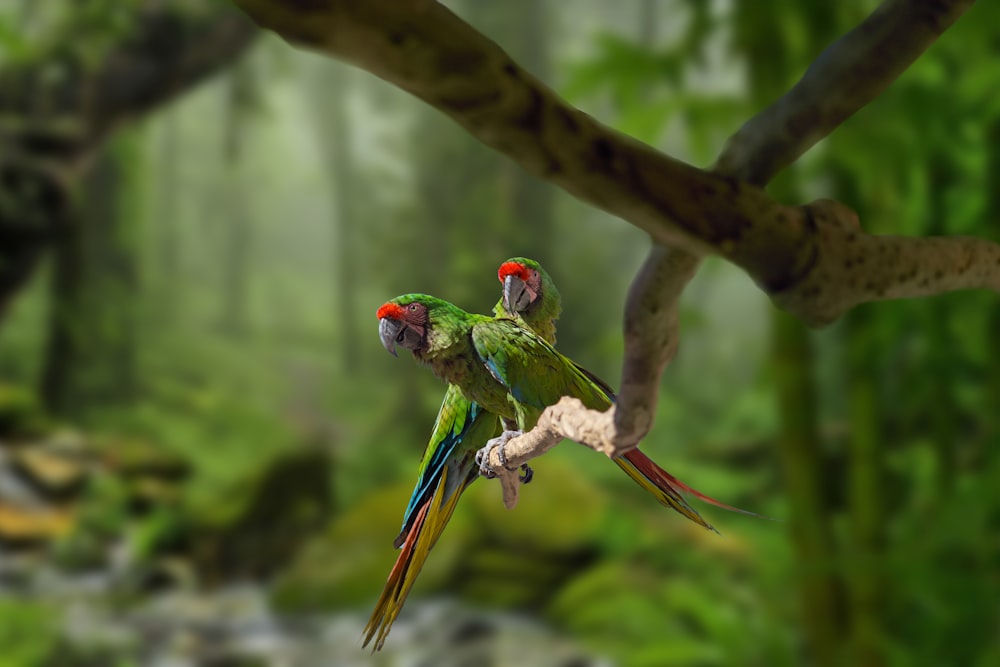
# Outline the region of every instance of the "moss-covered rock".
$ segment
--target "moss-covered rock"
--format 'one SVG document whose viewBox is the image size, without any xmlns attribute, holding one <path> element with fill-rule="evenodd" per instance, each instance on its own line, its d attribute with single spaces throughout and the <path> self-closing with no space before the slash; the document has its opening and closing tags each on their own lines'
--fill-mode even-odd
<svg viewBox="0 0 1000 667">
<path fill-rule="evenodd" d="M 476 518 L 476 524 L 481 526 L 482 540 L 518 551 L 545 554 L 565 554 L 592 549 L 599 538 L 607 503 L 606 494 L 598 485 L 556 456 L 538 462 L 537 482 L 521 487 L 518 506 L 510 512 L 502 504 L 500 484 L 479 482 L 468 492 L 469 498 L 464 500 Z"/>
<path fill-rule="evenodd" d="M 328 610 L 358 606 L 374 601 L 380 592 L 399 552 L 391 546 L 399 530 L 404 510 L 412 488 L 407 482 L 377 492 L 334 520 L 323 533 L 310 542 L 291 567 L 277 582 L 273 590 L 272 599 L 279 608 L 289 611 L 307 611 Z M 467 515 L 461 511 L 461 505 L 443 535 L 432 551 L 415 587 L 415 594 L 438 590 L 449 580 L 450 573 L 465 550 L 464 545 L 470 529 Z"/>
<path fill-rule="evenodd" d="M 48 508 L 20 507 L 0 500 L 0 545 L 9 548 L 32 548 L 45 545 L 69 533 L 73 526 L 74 516 L 72 510 L 61 508 Z"/>
<path fill-rule="evenodd" d="M 553 589 L 594 559 L 606 503 L 600 489 L 558 460 L 546 463 L 539 483 L 523 487 L 520 503 L 514 512 L 504 509 L 498 483 L 478 481 L 463 496 L 448 526 L 428 558 L 411 595 L 416 596 L 438 593 L 452 593 L 500 608 L 539 608 Z M 372 495 L 335 520 L 321 536 L 313 540 L 274 588 L 274 601 L 285 610 L 325 610 L 368 604 L 379 595 L 398 552 L 391 548 L 413 485 L 403 482 Z"/>
<path fill-rule="evenodd" d="M 138 477 L 152 477 L 165 480 L 182 481 L 192 473 L 191 463 L 182 456 L 167 448 L 145 439 L 128 437 L 106 437 L 95 441 L 94 445 L 100 455 L 104 467 L 118 475 L 125 478 Z"/>
<path fill-rule="evenodd" d="M 184 507 L 182 526 L 195 567 L 204 582 L 215 583 L 245 578 L 266 578 L 284 567 L 311 535 L 328 520 L 331 508 L 330 459 L 324 450 L 309 448 L 286 452 L 265 463 L 258 471 L 229 489 L 222 489 L 216 498 Z"/>
<path fill-rule="evenodd" d="M 83 491 L 89 476 L 89 471 L 85 462 L 76 457 L 42 445 L 21 447 L 10 454 L 12 470 L 28 483 L 45 499 L 62 502 L 75 498 Z"/>
<path fill-rule="evenodd" d="M 46 430 L 48 421 L 35 393 L 27 388 L 15 385 L 0 383 L 0 440 L 6 439 L 36 436 Z"/>
</svg>

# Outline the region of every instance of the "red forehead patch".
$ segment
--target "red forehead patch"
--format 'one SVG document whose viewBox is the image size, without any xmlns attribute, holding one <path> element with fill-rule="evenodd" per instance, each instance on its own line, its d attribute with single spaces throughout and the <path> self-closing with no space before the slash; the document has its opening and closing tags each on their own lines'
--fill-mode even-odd
<svg viewBox="0 0 1000 667">
<path fill-rule="evenodd" d="M 394 303 L 388 302 L 378 308 L 377 313 L 377 318 L 380 320 L 386 318 L 400 320 L 404 319 L 404 309 L 399 305 Z"/>
<path fill-rule="evenodd" d="M 529 277 L 529 271 L 527 267 L 517 262 L 505 262 L 499 267 L 498 274 L 498 278 L 500 282 L 504 282 L 505 278 L 510 275 L 516 275 L 522 280 L 527 281 Z"/>
</svg>

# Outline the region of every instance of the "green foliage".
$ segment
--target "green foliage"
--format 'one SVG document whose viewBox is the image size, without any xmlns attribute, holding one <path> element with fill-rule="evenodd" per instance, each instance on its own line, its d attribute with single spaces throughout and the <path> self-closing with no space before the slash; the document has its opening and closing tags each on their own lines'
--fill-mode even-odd
<svg viewBox="0 0 1000 667">
<path fill-rule="evenodd" d="M 91 479 L 73 532 L 53 546 L 57 563 L 70 570 L 101 568 L 106 544 L 123 536 L 144 564 L 185 543 L 237 545 L 245 563 L 270 547 L 253 542 L 261 524 L 307 525 L 317 509 L 267 485 L 267 474 L 286 453 L 315 448 L 330 459 L 302 478 L 332 484 L 336 515 L 275 579 L 272 598 L 282 611 L 367 613 L 397 553 L 391 548 L 443 387 L 418 365 L 386 356 L 375 338 L 374 309 L 388 297 L 415 289 L 440 295 L 473 311 L 487 312 L 497 299 L 496 264 L 519 253 L 543 260 L 564 295 L 559 347 L 615 384 L 619 376 L 622 298 L 647 246 L 646 236 L 551 189 L 529 198 L 519 170 L 398 90 L 265 39 L 238 78 L 214 81 L 108 146 L 119 175 L 107 210 L 122 222 L 93 240 L 132 263 L 134 281 L 98 280 L 68 325 L 85 340 L 71 420 L 116 467 Z M 680 478 L 715 497 L 780 519 L 772 523 L 704 508 L 725 536 L 686 531 L 595 453 L 566 444 L 540 460 L 515 512 L 502 509 L 496 483 L 477 482 L 466 495 L 417 583 L 410 606 L 431 595 L 458 595 L 480 606 L 520 610 L 542 618 L 621 665 L 796 665 L 804 662 L 803 580 L 817 568 L 795 552 L 787 491 L 791 466 L 774 447 L 780 421 L 768 302 L 740 271 L 709 260 L 684 295 L 681 350 L 664 379 L 656 424 L 642 448 Z M 818 409 L 822 487 L 808 525 L 830 528 L 836 547 L 821 563 L 851 587 L 869 566 L 879 587 L 876 634 L 892 663 L 992 665 L 997 662 L 998 476 L 1000 361 L 996 340 L 1000 312 L 994 294 L 953 294 L 935 299 L 865 305 L 847 321 L 813 337 Z M 795 81 L 836 34 L 865 16 L 875 2 L 755 4 L 686 0 L 656 5 L 657 26 L 640 25 L 638 3 L 547 4 L 552 25 L 543 25 L 555 87 L 597 118 L 690 162 L 709 165 L 731 132 Z M 997 4 L 980 2 L 883 95 L 813 150 L 772 190 L 793 201 L 832 196 L 857 209 L 867 231 L 907 235 L 957 233 L 996 237 L 997 97 L 995 79 Z M 38 2 L 0 3 L 0 66 L 92 67 L 135 28 L 136 1 Z M 60 305 L 44 272 L 12 305 L 0 327 L 0 439 L 44 437 L 52 425 L 36 392 Z M 57 609 L 29 601 L 1 599 L 0 665 L 45 664 L 59 636 Z M 459 9 L 518 59 L 524 51 L 523 4 L 467 4 Z M 245 290 L 245 327 L 239 334 L 223 328 L 231 270 Z M 180 31 L 225 4 L 193 1 L 172 4 Z M 346 140 L 353 187 L 338 192 L 329 160 Z M 135 386 L 124 392 L 117 368 L 132 325 Z M 877 480 L 872 508 L 851 510 L 865 474 Z M 858 517 L 877 520 L 875 545 L 858 544 Z M 233 103 L 243 109 L 235 161 L 228 143 Z M 148 485 L 153 468 L 188 471 L 166 486 Z M 241 271 L 226 260 L 236 241 L 245 241 L 248 261 Z M 853 456 L 861 433 L 875 449 L 874 463 Z M 88 255 L 105 279 L 116 254 Z M 347 127 L 334 132 L 328 113 L 336 104 Z M 139 497 L 156 500 L 143 516 L 130 511 Z M 850 599 L 845 606 L 847 624 L 862 622 Z M 353 259 L 352 276 L 336 271 L 341 257 Z"/>
<path fill-rule="evenodd" d="M 23 667 L 27 665 L 43 665 L 54 654 L 59 638 L 57 612 L 52 606 L 16 598 L 0 597 L 0 667 Z"/>
</svg>

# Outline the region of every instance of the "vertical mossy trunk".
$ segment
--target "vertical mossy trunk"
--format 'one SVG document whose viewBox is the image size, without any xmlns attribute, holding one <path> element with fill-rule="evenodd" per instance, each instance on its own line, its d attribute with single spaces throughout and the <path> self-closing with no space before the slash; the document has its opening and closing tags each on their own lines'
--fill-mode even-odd
<svg viewBox="0 0 1000 667">
<path fill-rule="evenodd" d="M 222 296 L 220 329 L 233 337 L 246 335 L 249 325 L 249 266 L 253 229 L 251 210 L 247 205 L 246 199 L 248 195 L 241 169 L 247 133 L 245 129 L 255 94 L 253 73 L 249 61 L 243 59 L 229 74 L 229 90 L 224 131 L 224 161 L 228 169 L 227 182 L 229 193 L 225 225 L 224 243 L 220 254 L 222 258 Z"/>
<path fill-rule="evenodd" d="M 878 352 L 875 348 L 876 317 L 870 309 L 861 308 L 850 313 L 846 320 L 848 351 L 848 410 L 851 427 L 849 439 L 848 496 L 850 521 L 849 554 L 845 560 L 850 599 L 851 664 L 860 667 L 879 667 L 885 664 L 883 618 L 885 610 L 883 580 L 884 547 L 883 540 L 886 518 L 884 514 L 882 459 L 884 455 L 878 380 Z"/>
<path fill-rule="evenodd" d="M 987 340 L 991 341 L 989 371 L 985 410 L 988 431 L 984 456 L 987 461 L 995 461 L 999 456 L 997 450 L 1000 443 L 1000 300 L 994 300 L 988 322 Z M 986 139 L 988 154 L 987 174 L 994 175 L 1000 174 L 1000 118 L 992 122 L 987 129 Z M 1000 220 L 1000 189 L 996 185 L 995 180 L 988 180 L 987 206 L 983 216 L 983 220 L 992 221 Z M 1000 232 L 994 230 L 992 237 L 996 240 L 1000 240 Z"/>
<path fill-rule="evenodd" d="M 932 380 L 934 391 L 932 395 L 933 407 L 929 412 L 930 432 L 937 456 L 937 494 L 942 500 L 951 494 L 957 472 L 961 423 L 960 411 L 955 393 L 956 384 L 953 380 L 954 357 L 945 351 L 955 349 L 956 342 L 949 328 L 952 315 L 951 299 L 935 299 L 923 304 L 929 316 L 925 324 L 925 332 L 930 352 L 923 370 Z M 927 166 L 928 205 L 925 228 L 927 235 L 942 235 L 947 233 L 946 226 L 950 215 L 948 192 L 955 183 L 955 166 L 949 156 L 942 152 L 935 152 L 929 158 Z"/>
<path fill-rule="evenodd" d="M 323 84 L 316 87 L 314 101 L 321 119 L 317 122 L 331 186 L 334 235 L 335 239 L 334 260 L 332 280 L 335 287 L 335 301 L 331 310 L 341 337 L 339 343 L 342 368 L 349 372 L 355 372 L 358 368 L 361 339 L 358 326 L 357 300 L 358 248 L 355 231 L 358 224 L 356 198 L 358 193 L 355 175 L 358 167 L 351 149 L 352 128 L 347 107 L 351 91 L 352 72 L 344 65 L 337 65 L 322 68 Z"/>
<path fill-rule="evenodd" d="M 138 385 L 136 313 L 140 288 L 137 250 L 138 208 L 134 206 L 141 164 L 141 153 L 138 138 L 132 135 L 122 135 L 102 153 L 81 181 L 74 214 L 59 230 L 55 246 L 51 288 L 48 344 L 42 379 L 42 394 L 48 407 L 56 414 L 77 415 L 92 407 L 127 402 L 134 397 Z"/>
<path fill-rule="evenodd" d="M 177 204 L 178 193 L 179 147 L 178 118 L 175 112 L 168 110 L 163 115 L 157 158 L 160 181 L 158 185 L 159 194 L 155 215 L 158 269 L 156 316 L 164 323 L 175 320 L 177 284 L 181 274 L 180 259 L 180 245 L 181 237 L 178 218 L 179 208 Z"/>
<path fill-rule="evenodd" d="M 799 321 L 784 313 L 775 311 L 773 318 L 773 344 L 772 359 L 780 420 L 777 442 L 790 510 L 790 530 L 797 559 L 794 576 L 802 612 L 802 623 L 811 663 L 824 667 L 838 666 L 843 646 L 843 604 L 837 550 L 830 526 L 830 510 L 824 496 L 822 445 L 818 430 L 813 352 L 809 334 Z"/>
<path fill-rule="evenodd" d="M 847 613 L 840 551 L 832 528 L 833 508 L 825 492 L 826 462 L 818 425 L 814 354 L 811 339 L 803 324 L 784 313 L 775 313 L 773 321 L 773 365 L 780 418 L 778 444 L 790 511 L 790 530 L 796 556 L 797 587 L 802 613 L 802 628 L 807 646 L 808 663 L 824 667 L 846 664 L 846 637 Z M 791 71 L 790 65 L 798 59 L 803 34 L 807 44 L 822 43 L 832 37 L 837 28 L 832 7 L 826 3 L 799 4 L 784 10 L 784 19 L 780 23 L 751 3 L 737 3 L 734 40 L 750 59 L 748 74 L 751 98 L 756 109 L 771 103 L 791 85 L 798 73 Z M 781 201 L 801 201 L 792 170 L 781 174 L 776 196 Z"/>
</svg>

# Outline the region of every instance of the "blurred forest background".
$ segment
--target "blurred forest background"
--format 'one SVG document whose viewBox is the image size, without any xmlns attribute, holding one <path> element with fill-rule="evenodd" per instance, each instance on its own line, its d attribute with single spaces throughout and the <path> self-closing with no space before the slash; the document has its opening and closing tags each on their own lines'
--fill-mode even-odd
<svg viewBox="0 0 1000 667">
<path fill-rule="evenodd" d="M 768 522 L 705 508 L 723 536 L 706 532 L 658 506 L 592 451 L 567 443 L 543 457 L 515 512 L 504 511 L 496 482 L 475 483 L 436 548 L 382 654 L 360 651 L 360 632 L 397 553 L 391 547 L 444 386 L 410 360 L 387 356 L 376 337 L 375 307 L 396 294 L 422 290 L 486 313 L 500 296 L 495 268 L 513 254 L 537 258 L 564 294 L 559 348 L 615 384 L 619 377 L 623 296 L 648 246 L 645 235 L 530 177 L 421 103 L 369 75 L 254 32 L 224 1 L 6 0 L 0 4 L 0 375 L 0 666 L 167 665 L 856 665 L 1000 665 L 1000 300 L 978 292 L 862 306 L 831 328 L 815 333 L 775 310 L 744 274 L 710 259 L 684 295 L 681 352 L 666 375 L 656 427 L 642 447 L 696 489 L 782 521 Z M 581 109 L 681 159 L 708 166 L 730 133 L 789 87 L 824 47 L 876 7 L 871 0 L 827 2 L 456 0 L 448 5 Z M 774 182 L 770 192 L 792 204 L 827 195 L 849 204 L 870 231 L 899 234 L 972 234 L 997 239 L 1000 214 L 1000 7 L 980 2 L 890 89 Z"/>
</svg>

